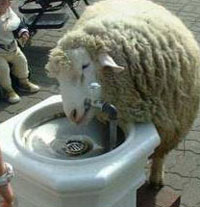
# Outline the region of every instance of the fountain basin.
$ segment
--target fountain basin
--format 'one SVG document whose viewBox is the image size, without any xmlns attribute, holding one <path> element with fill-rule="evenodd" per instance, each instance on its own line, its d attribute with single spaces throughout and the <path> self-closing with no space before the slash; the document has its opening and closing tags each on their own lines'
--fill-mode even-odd
<svg viewBox="0 0 200 207">
<path fill-rule="evenodd" d="M 14 117 L 0 125 L 0 135 L 4 158 L 13 165 L 16 171 L 16 176 L 12 183 L 14 187 L 20 207 L 56 207 L 136 207 L 136 191 L 145 182 L 145 173 L 144 169 L 147 159 L 153 152 L 160 141 L 157 131 L 152 123 L 131 125 L 127 137 L 124 137 L 123 133 L 119 132 L 117 145 L 112 151 L 107 151 L 107 126 L 102 125 L 95 120 L 86 128 L 61 127 L 66 119 L 63 115 L 61 96 L 57 95 L 49 98 Z M 78 147 L 78 151 L 86 148 L 79 143 L 71 148 L 72 141 L 78 139 L 86 139 L 90 143 L 86 151 L 82 154 L 79 153 L 74 156 L 67 154 L 69 149 L 76 152 Z M 64 141 L 65 150 L 60 153 L 56 146 L 61 143 L 62 148 Z M 56 144 L 54 143 L 57 138 L 61 140 Z M 83 138 L 79 137 L 84 134 Z"/>
<path fill-rule="evenodd" d="M 61 160 L 82 159 L 97 156 L 105 153 L 109 151 L 109 126 L 102 124 L 95 119 L 87 125 L 77 125 L 68 121 L 64 114 L 61 101 L 58 102 L 47 104 L 43 107 L 28 113 L 18 122 L 14 131 L 14 137 L 16 144 L 19 148 L 22 151 L 35 159 L 44 160 Z M 122 143 L 125 139 L 124 135 L 120 129 L 118 129 L 118 137 L 116 147 Z"/>
</svg>

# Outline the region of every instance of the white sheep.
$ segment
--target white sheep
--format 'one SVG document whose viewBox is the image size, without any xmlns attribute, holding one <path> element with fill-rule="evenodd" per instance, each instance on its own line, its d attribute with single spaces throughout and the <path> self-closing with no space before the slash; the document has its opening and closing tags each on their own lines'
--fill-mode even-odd
<svg viewBox="0 0 200 207">
<path fill-rule="evenodd" d="M 200 51 L 197 43 L 192 34 L 183 24 L 180 20 L 164 8 L 150 1 L 144 0 L 105 0 L 94 4 L 86 9 L 81 17 L 70 31 L 60 39 L 57 46 L 51 51 L 46 68 L 50 76 L 54 77 L 59 81 L 63 102 L 64 110 L 68 118 L 78 124 L 88 122 L 95 114 L 93 110 L 87 111 L 84 103 L 89 97 L 89 92 L 88 85 L 92 82 L 98 82 L 102 87 L 102 91 L 101 98 L 105 101 L 115 105 L 118 110 L 118 122 L 122 129 L 126 132 L 126 127 L 131 122 L 153 122 L 157 129 L 161 138 L 161 144 L 154 152 L 150 176 L 150 183 L 160 186 L 163 182 L 163 162 L 166 154 L 175 147 L 188 132 L 196 116 L 199 104 L 200 84 L 200 79 L 199 75 L 200 67 Z"/>
</svg>

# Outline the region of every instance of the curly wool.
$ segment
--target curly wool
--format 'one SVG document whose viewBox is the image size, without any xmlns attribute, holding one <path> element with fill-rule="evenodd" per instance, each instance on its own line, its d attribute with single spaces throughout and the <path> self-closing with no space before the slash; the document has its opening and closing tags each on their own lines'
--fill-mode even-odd
<svg viewBox="0 0 200 207">
<path fill-rule="evenodd" d="M 199 106 L 200 82 L 199 72 L 200 70 L 200 53 L 198 45 L 192 34 L 183 24 L 180 20 L 164 8 L 146 0 L 106 0 L 89 7 L 83 14 L 80 20 L 77 22 L 72 31 L 68 32 L 58 43 L 60 49 L 65 51 L 82 46 L 86 48 L 95 61 L 99 52 L 107 52 L 114 59 L 117 64 L 125 67 L 124 71 L 118 74 L 108 70 L 98 74 L 102 87 L 105 101 L 112 103 L 118 108 L 120 124 L 123 126 L 130 122 L 144 122 L 153 121 L 161 137 L 161 144 L 157 151 L 158 154 L 166 154 L 178 144 L 182 137 L 186 135 L 194 120 Z"/>
</svg>

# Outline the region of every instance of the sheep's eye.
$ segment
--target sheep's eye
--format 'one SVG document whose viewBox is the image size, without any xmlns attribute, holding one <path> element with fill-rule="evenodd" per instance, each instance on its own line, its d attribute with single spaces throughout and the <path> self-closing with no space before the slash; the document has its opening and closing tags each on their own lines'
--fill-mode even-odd
<svg viewBox="0 0 200 207">
<path fill-rule="evenodd" d="M 82 65 L 82 70 L 86 69 L 90 64 L 91 63 L 87 63 L 87 64 Z"/>
</svg>

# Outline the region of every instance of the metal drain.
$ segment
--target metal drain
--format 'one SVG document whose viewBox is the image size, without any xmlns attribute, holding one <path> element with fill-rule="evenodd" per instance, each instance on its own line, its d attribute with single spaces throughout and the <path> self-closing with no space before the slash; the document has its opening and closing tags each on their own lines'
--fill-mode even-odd
<svg viewBox="0 0 200 207">
<path fill-rule="evenodd" d="M 64 147 L 62 148 L 64 151 L 66 153 L 71 156 L 75 156 L 84 154 L 85 153 L 89 150 L 89 143 L 86 142 L 81 140 L 70 140 L 66 142 Z"/>
</svg>

